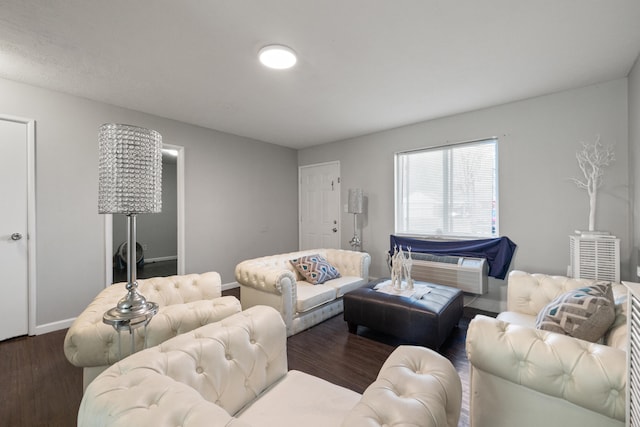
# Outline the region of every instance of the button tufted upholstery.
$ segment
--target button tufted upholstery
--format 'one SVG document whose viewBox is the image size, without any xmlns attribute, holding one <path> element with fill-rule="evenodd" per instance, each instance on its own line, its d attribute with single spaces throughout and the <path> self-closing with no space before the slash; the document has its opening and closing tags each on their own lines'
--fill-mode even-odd
<svg viewBox="0 0 640 427">
<path fill-rule="evenodd" d="M 617 318 L 600 345 L 551 332 L 535 329 L 535 316 L 545 305 L 563 292 L 593 283 L 595 281 L 513 271 L 508 278 L 508 311 L 500 314 L 497 319 L 477 315 L 469 325 L 466 344 L 467 354 L 471 366 L 470 387 L 471 427 L 536 426 L 555 427 L 588 427 L 623 426 L 625 421 L 626 361 L 627 329 L 626 325 L 627 291 L 623 285 L 613 284 Z"/>
<path fill-rule="evenodd" d="M 460 379 L 452 366 L 435 357 L 436 353 L 423 347 L 413 346 L 400 346 L 388 358 L 381 369 L 376 381 L 366 389 L 361 400 L 346 417 L 342 425 L 346 427 L 371 426 L 395 426 L 399 425 L 414 426 L 440 426 L 457 427 L 460 410 L 462 393 Z"/>
<path fill-rule="evenodd" d="M 138 281 L 139 291 L 149 301 L 159 304 L 159 311 L 146 328 L 135 330 L 136 350 L 142 349 L 146 333 L 147 346 L 153 346 L 177 335 L 224 318 L 242 310 L 239 301 L 233 297 L 221 297 L 221 276 L 216 272 L 194 274 L 144 279 Z M 104 324 L 102 320 L 105 312 L 114 307 L 121 298 L 126 295 L 125 283 L 116 283 L 100 292 L 84 311 L 78 316 L 67 332 L 64 343 L 64 351 L 67 358 L 73 365 L 84 368 L 84 388 L 99 373 L 119 359 L 118 333 L 109 325 Z M 121 349 L 123 357 L 130 353 L 129 337 L 123 337 Z"/>
<path fill-rule="evenodd" d="M 305 427 L 406 425 L 432 427 L 456 427 L 458 421 L 461 398 L 460 380 L 450 362 L 436 353 L 423 347 L 400 346 L 393 352 L 382 367 L 377 379 L 362 395 L 299 371 L 287 371 L 286 348 L 286 329 L 280 314 L 271 307 L 256 306 L 218 322 L 210 324 L 168 340 L 158 346 L 141 351 L 113 365 L 95 379 L 87 389 L 79 409 L 78 426 L 174 426 L 191 427 L 208 425 L 239 427 L 254 426 Z"/>
<path fill-rule="evenodd" d="M 236 266 L 235 273 L 236 279 L 241 287 L 241 300 L 243 309 L 257 305 L 269 305 L 280 312 L 287 328 L 287 336 L 293 335 L 344 311 L 342 296 L 347 292 L 368 284 L 368 273 L 371 260 L 369 253 L 336 249 L 315 249 L 267 256 L 243 261 Z M 305 281 L 303 276 L 298 273 L 289 261 L 293 259 L 310 254 L 319 254 L 340 271 L 341 277 L 317 285 L 313 285 Z"/>
</svg>

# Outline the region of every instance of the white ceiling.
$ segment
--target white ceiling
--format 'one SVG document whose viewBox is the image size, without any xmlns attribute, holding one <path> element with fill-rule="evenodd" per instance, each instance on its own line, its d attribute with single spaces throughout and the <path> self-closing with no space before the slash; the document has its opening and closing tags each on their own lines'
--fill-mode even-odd
<svg viewBox="0 0 640 427">
<path fill-rule="evenodd" d="M 0 77 L 35 85 L 284 146 L 300 148 L 361 135 L 403 125 L 627 76 L 640 50 L 640 0 L 181 0 L 0 0 Z M 284 43 L 299 53 L 298 65 L 287 71 L 268 70 L 260 65 L 255 54 L 263 45 Z"/>
</svg>

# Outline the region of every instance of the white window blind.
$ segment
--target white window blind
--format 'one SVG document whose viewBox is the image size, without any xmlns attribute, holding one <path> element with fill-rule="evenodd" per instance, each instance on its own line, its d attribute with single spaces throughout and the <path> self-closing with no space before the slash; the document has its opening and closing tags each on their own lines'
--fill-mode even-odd
<svg viewBox="0 0 640 427">
<path fill-rule="evenodd" d="M 488 238 L 498 236 L 497 175 L 497 139 L 493 138 L 441 147 L 396 153 L 395 178 L 395 234 L 455 237 Z"/>
</svg>

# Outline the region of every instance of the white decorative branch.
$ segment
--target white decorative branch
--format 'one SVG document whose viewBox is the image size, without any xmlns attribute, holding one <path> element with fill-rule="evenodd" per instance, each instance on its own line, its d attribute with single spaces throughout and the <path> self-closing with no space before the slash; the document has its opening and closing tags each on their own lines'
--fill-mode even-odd
<svg viewBox="0 0 640 427">
<path fill-rule="evenodd" d="M 604 173 L 604 168 L 610 165 L 615 159 L 614 150 L 613 146 L 603 146 L 600 141 L 600 136 L 598 135 L 594 144 L 589 144 L 581 142 L 583 148 L 575 154 L 579 166 L 584 176 L 584 179 L 573 178 L 571 179 L 578 187 L 587 191 L 589 198 L 590 211 L 589 214 L 589 231 L 595 231 L 595 217 L 597 197 L 597 190 L 602 184 Z"/>
<path fill-rule="evenodd" d="M 395 246 L 394 253 L 391 258 L 391 286 L 398 291 L 406 289 L 413 290 L 413 281 L 411 278 L 411 270 L 413 263 L 411 256 L 411 247 L 407 247 L 407 252 L 403 252 L 402 247 Z M 404 283 L 402 282 L 404 277 Z"/>
</svg>

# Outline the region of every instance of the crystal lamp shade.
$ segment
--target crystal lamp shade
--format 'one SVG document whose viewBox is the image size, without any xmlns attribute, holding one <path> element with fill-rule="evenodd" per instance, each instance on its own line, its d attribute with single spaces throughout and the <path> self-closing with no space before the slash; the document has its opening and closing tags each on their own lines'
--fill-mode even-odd
<svg viewBox="0 0 640 427">
<path fill-rule="evenodd" d="M 161 211 L 162 157 L 162 136 L 156 131 L 129 125 L 111 123 L 102 125 L 99 130 L 99 188 L 98 205 L 99 213 L 119 213 L 126 214 L 149 213 L 157 213 Z"/>
</svg>

